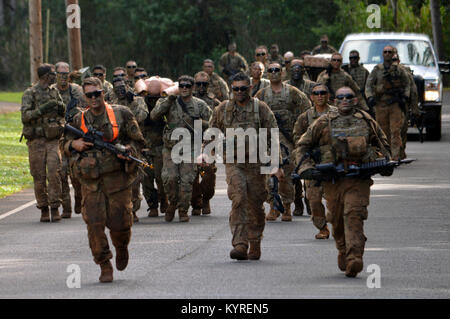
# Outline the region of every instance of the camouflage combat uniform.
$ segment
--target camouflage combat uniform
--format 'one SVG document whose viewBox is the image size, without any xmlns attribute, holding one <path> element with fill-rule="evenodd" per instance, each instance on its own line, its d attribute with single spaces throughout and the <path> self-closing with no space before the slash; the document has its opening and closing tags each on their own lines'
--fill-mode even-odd
<svg viewBox="0 0 450 319">
<path fill-rule="evenodd" d="M 221 101 L 228 100 L 229 98 L 229 90 L 227 82 L 215 72 L 214 71 L 210 77 L 210 79 L 208 89 L 208 93 L 213 93 L 218 100 Z"/>
<path fill-rule="evenodd" d="M 342 69 L 337 72 L 331 72 L 331 75 L 328 75 L 327 70 L 321 72 L 317 79 L 317 83 L 321 83 L 325 85 L 329 88 L 330 92 L 329 97 L 330 95 L 330 102 L 334 103 L 335 96 L 335 92 L 340 88 L 345 86 L 351 88 L 355 94 L 358 99 L 358 106 L 363 110 L 368 111 L 369 109 L 359 87 L 349 74 Z"/>
<path fill-rule="evenodd" d="M 198 172 L 198 168 L 195 159 L 191 159 L 190 163 L 183 162 L 178 164 L 174 163 L 171 155 L 172 147 L 178 143 L 178 141 L 171 140 L 171 133 L 177 128 L 188 128 L 187 122 L 190 127 L 194 128 L 194 118 L 204 121 L 209 121 L 211 114 L 211 110 L 205 102 L 193 96 L 186 106 L 187 115 L 183 110 L 178 100 L 173 100 L 170 95 L 168 98 L 158 100 L 157 104 L 150 114 L 152 120 L 156 121 L 165 116 L 167 121 L 163 136 L 164 145 L 162 153 L 163 157 L 162 179 L 164 184 L 164 188 L 169 200 L 169 208 L 166 213 L 166 220 L 169 221 L 169 217 L 174 213 L 175 209 L 178 209 L 179 216 L 181 221 L 188 221 L 187 214 L 189 208 L 192 195 L 193 184 Z M 194 135 L 190 129 L 192 139 L 191 148 L 191 158 L 194 154 L 193 139 Z"/>
<path fill-rule="evenodd" d="M 232 235 L 232 244 L 234 248 L 241 244 L 246 251 L 249 245 L 260 243 L 265 225 L 265 218 L 263 202 L 267 199 L 268 194 L 265 185 L 266 176 L 261 173 L 260 168 L 262 164 L 258 163 L 248 163 L 249 156 L 247 146 L 246 148 L 246 163 L 236 163 L 238 149 L 235 142 L 234 157 L 234 162 L 225 164 L 226 180 L 228 187 L 227 191 L 228 197 L 232 202 L 231 212 L 229 218 L 229 223 Z M 227 128 L 241 128 L 245 130 L 249 128 L 255 128 L 258 133 L 258 128 L 267 128 L 269 132 L 267 139 L 270 142 L 270 128 L 277 128 L 275 117 L 267 104 L 252 97 L 248 104 L 242 107 L 235 104 L 233 100 L 222 102 L 219 106 L 215 108 L 210 123 L 210 127 L 218 128 L 225 133 Z"/>
<path fill-rule="evenodd" d="M 61 174 L 62 198 L 62 202 L 63 212 L 70 216 L 72 211 L 71 202 L 70 189 L 68 179 L 69 175 L 74 189 L 75 205 L 75 213 L 80 214 L 81 212 L 81 184 L 69 169 L 69 159 L 63 150 L 63 145 L 61 142 L 60 149 L 62 159 Z M 86 108 L 86 102 L 84 96 L 83 89 L 78 85 L 74 83 L 70 83 L 68 89 L 64 90 L 58 90 L 66 108 L 66 120 L 67 124 L 72 124 L 73 116 L 81 110 L 79 108 Z M 69 110 L 67 107 L 69 103 L 73 99 L 77 99 L 77 105 Z M 50 87 L 58 89 L 57 84 L 54 84 Z"/>
<path fill-rule="evenodd" d="M 253 78 L 251 78 L 250 81 L 250 83 L 253 87 L 251 92 L 251 96 L 254 97 L 259 90 L 270 86 L 270 82 L 268 79 L 262 78 L 260 80 L 256 86 L 253 82 Z"/>
<path fill-rule="evenodd" d="M 231 83 L 229 78 L 234 74 L 226 74 L 227 70 L 231 71 L 235 74 L 241 71 L 247 74 L 248 66 L 247 62 L 243 56 L 236 52 L 233 56 L 229 52 L 225 52 L 221 57 L 219 61 L 219 65 L 218 67 L 219 71 L 224 79 L 228 83 L 229 87 Z"/>
<path fill-rule="evenodd" d="M 324 49 L 320 44 L 313 49 L 311 53 L 312 55 L 328 53 L 333 53 L 337 52 L 335 48 L 329 45 L 327 45 Z"/>
<path fill-rule="evenodd" d="M 343 67 L 344 71 L 351 75 L 352 78 L 356 83 L 360 89 L 361 94 L 364 96 L 364 92 L 367 79 L 369 75 L 369 71 L 361 64 L 359 64 L 355 67 L 354 67 L 350 64 Z"/>
<path fill-rule="evenodd" d="M 286 176 L 279 181 L 279 191 L 285 210 L 282 220 L 288 221 L 291 217 L 290 206 L 295 197 L 294 194 L 295 190 L 292 179 L 290 177 L 294 168 L 293 161 L 293 151 L 294 147 L 293 132 L 294 123 L 296 118 L 311 106 L 311 102 L 305 94 L 296 88 L 287 84 L 283 84 L 282 89 L 280 93 L 274 93 L 271 86 L 265 88 L 260 90 L 255 97 L 266 103 L 270 108 L 274 114 L 280 131 L 280 143 L 286 146 L 289 152 L 289 163 L 283 167 Z M 274 220 L 279 216 L 279 212 L 272 209 L 268 216 L 268 220 Z M 287 155 L 284 149 L 281 150 L 284 159 Z M 268 198 L 269 203 L 273 202 L 272 194 Z M 270 181 L 267 178 L 267 183 Z"/>
<path fill-rule="evenodd" d="M 296 143 L 296 164 L 306 153 L 320 148 L 320 163 L 329 163 L 340 164 L 346 161 L 361 163 L 372 161 L 384 155 L 389 157 L 389 145 L 383 132 L 374 119 L 367 113 L 355 108 L 351 114 L 344 116 L 336 112 L 329 112 L 316 120 Z M 370 188 L 373 183 L 372 178 L 343 177 L 333 182 L 322 182 L 323 195 L 327 203 L 327 210 L 326 219 L 332 226 L 332 232 L 338 251 L 338 267 L 348 275 L 355 275 L 362 270 L 363 266 L 362 260 L 366 239 L 363 228 L 363 224 L 368 215 L 367 207 L 369 204 Z M 300 174 L 306 170 L 314 167 L 314 162 L 306 158 L 299 170 Z"/>
<path fill-rule="evenodd" d="M 367 98 L 374 97 L 376 101 L 375 111 L 376 115 L 376 119 L 385 134 L 391 146 L 392 156 L 393 160 L 397 160 L 401 157 L 402 141 L 402 137 L 401 132 L 406 118 L 405 114 L 406 110 L 402 108 L 399 102 L 395 100 L 394 90 L 408 99 L 410 95 L 410 81 L 407 74 L 404 69 L 394 64 L 387 68 L 382 64 L 377 64 L 370 74 L 366 84 L 366 94 Z M 388 81 L 388 78 L 393 79 Z"/>
<path fill-rule="evenodd" d="M 23 135 L 27 140 L 29 156 L 30 172 L 33 177 L 34 185 L 34 190 L 38 209 L 48 209 L 48 205 L 53 209 L 57 209 L 61 204 L 61 155 L 59 147 L 59 141 L 63 134 L 64 126 L 65 105 L 57 89 L 53 87 L 42 88 L 40 84 L 37 83 L 25 91 L 22 98 L 21 115 L 23 126 Z M 50 101 L 54 101 L 55 104 L 50 111 L 43 114 L 38 107 Z"/>
<path fill-rule="evenodd" d="M 131 228 L 133 223 L 132 210 L 132 185 L 137 177 L 137 163 L 119 159 L 115 154 L 105 150 L 101 151 L 93 148 L 80 153 L 71 149 L 71 142 L 77 138 L 68 133 L 65 138 L 64 151 L 71 155 L 70 164 L 73 171 L 82 184 L 82 193 L 83 197 L 82 214 L 83 219 L 87 225 L 89 244 L 95 263 L 101 265 L 109 262 L 112 257 L 105 231 L 105 225 L 110 231 L 110 236 L 116 251 L 127 249 L 131 236 Z M 133 148 L 131 154 L 137 157 L 145 143 L 137 122 L 131 111 L 127 107 L 119 105 L 111 105 L 118 127 L 118 134 L 115 140 L 110 118 L 106 110 L 103 114 L 96 116 L 89 109 L 76 115 L 73 122 L 74 127 L 82 130 L 81 119 L 83 113 L 87 128 L 93 128 L 104 133 L 104 139 L 114 144 L 129 145 Z"/>
<path fill-rule="evenodd" d="M 293 86 L 300 90 L 302 92 L 303 92 L 309 99 L 312 92 L 312 87 L 317 83 L 308 79 L 303 78 L 301 81 L 294 81 L 291 79 L 284 82 L 286 84 L 292 85 Z"/>
<path fill-rule="evenodd" d="M 311 211 L 311 218 L 314 225 L 317 229 L 322 230 L 326 224 L 325 209 L 322 203 L 323 190 L 321 186 L 316 186 L 316 181 L 306 180 L 305 179 L 306 197 L 308 200 Z M 294 126 L 294 141 L 299 141 L 301 137 L 307 130 L 310 125 L 318 118 L 329 111 L 337 112 L 337 108 L 333 106 L 327 105 L 324 113 L 318 113 L 315 107 L 310 108 L 299 116 Z"/>
</svg>

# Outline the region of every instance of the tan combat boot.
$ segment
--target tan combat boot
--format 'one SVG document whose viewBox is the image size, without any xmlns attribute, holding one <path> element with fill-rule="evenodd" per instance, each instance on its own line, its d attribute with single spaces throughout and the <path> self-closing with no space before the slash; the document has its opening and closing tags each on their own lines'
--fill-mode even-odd
<svg viewBox="0 0 450 319">
<path fill-rule="evenodd" d="M 194 216 L 198 216 L 201 215 L 201 208 L 193 208 L 191 213 L 193 217 Z"/>
<path fill-rule="evenodd" d="M 248 258 L 247 251 L 247 247 L 243 245 L 236 245 L 230 253 L 230 257 L 231 259 L 242 260 L 247 260 Z"/>
<path fill-rule="evenodd" d="M 347 277 L 356 277 L 358 273 L 362 271 L 363 267 L 363 262 L 361 258 L 353 258 L 355 259 L 348 260 L 347 263 L 346 267 L 345 274 Z"/>
<path fill-rule="evenodd" d="M 189 222 L 190 220 L 189 215 L 188 217 L 188 213 L 189 212 L 180 210 L 178 211 L 179 215 L 179 221 L 182 222 Z"/>
<path fill-rule="evenodd" d="M 121 271 L 125 269 L 127 266 L 129 258 L 129 255 L 127 247 L 124 248 L 116 249 L 116 266 L 117 270 Z"/>
<path fill-rule="evenodd" d="M 137 215 L 136 216 L 136 212 L 133 212 L 133 223 L 135 223 L 139 222 L 139 219 Z"/>
<path fill-rule="evenodd" d="M 329 230 L 326 224 L 319 232 L 319 233 L 315 235 L 315 238 L 318 239 L 328 239 L 330 234 Z"/>
<path fill-rule="evenodd" d="M 72 215 L 71 211 L 67 210 L 63 210 L 63 214 L 62 212 L 61 217 L 62 218 L 68 219 L 71 218 L 71 213 Z"/>
<path fill-rule="evenodd" d="M 40 222 L 50 222 L 49 209 L 48 207 L 44 207 L 42 208 L 41 209 L 41 215 Z"/>
<path fill-rule="evenodd" d="M 202 212 L 203 215 L 207 215 L 211 214 L 210 202 L 208 201 L 203 201 L 203 205 Z"/>
<path fill-rule="evenodd" d="M 176 206 L 171 204 L 170 204 L 167 209 L 165 215 L 165 221 L 167 222 L 171 222 L 174 218 L 175 213 L 176 209 Z"/>
<path fill-rule="evenodd" d="M 101 270 L 101 274 L 99 278 L 99 281 L 103 283 L 108 283 L 113 281 L 113 268 L 111 263 L 109 260 L 105 262 L 101 264 L 100 263 Z"/>
<path fill-rule="evenodd" d="M 61 219 L 61 217 L 59 213 L 59 209 L 57 208 L 51 208 L 51 216 L 52 222 L 59 222 Z"/>
<path fill-rule="evenodd" d="M 156 208 L 150 208 L 149 211 L 148 217 L 158 217 L 159 213 L 158 215 L 158 209 Z"/>
<path fill-rule="evenodd" d="M 304 212 L 304 207 L 302 199 L 299 199 L 299 200 L 295 202 L 295 208 L 293 214 L 295 216 L 303 216 Z"/>
<path fill-rule="evenodd" d="M 285 211 L 282 215 L 281 221 L 286 221 L 288 222 L 292 221 L 292 216 L 291 211 L 290 204 L 283 204 Z"/>
<path fill-rule="evenodd" d="M 266 217 L 266 221 L 274 221 L 280 216 L 280 212 L 279 211 L 274 209 L 272 205 L 270 205 L 270 210 Z"/>
<path fill-rule="evenodd" d="M 261 255 L 261 242 L 260 240 L 257 240 L 253 241 L 249 241 L 250 245 L 249 246 L 248 259 L 253 260 L 259 260 Z"/>
<path fill-rule="evenodd" d="M 343 252 L 339 251 L 337 259 L 338 263 L 338 267 L 341 271 L 345 271 L 346 269 L 346 259 L 345 252 Z"/>
</svg>

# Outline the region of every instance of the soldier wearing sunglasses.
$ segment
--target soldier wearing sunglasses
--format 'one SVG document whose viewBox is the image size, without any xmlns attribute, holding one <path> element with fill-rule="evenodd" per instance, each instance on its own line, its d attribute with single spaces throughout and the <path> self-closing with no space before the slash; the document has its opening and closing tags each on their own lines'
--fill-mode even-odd
<svg viewBox="0 0 450 319">
<path fill-rule="evenodd" d="M 363 225 L 368 216 L 367 206 L 369 205 L 370 188 L 374 181 L 369 177 L 345 177 L 332 181 L 315 168 L 315 164 L 331 163 L 335 165 L 353 163 L 357 165 L 373 161 L 380 157 L 390 158 L 390 148 L 385 135 L 375 120 L 367 113 L 357 108 L 358 101 L 355 93 L 350 87 L 344 87 L 337 90 L 335 103 L 337 107 L 337 112 L 328 112 L 322 115 L 309 126 L 307 130 L 296 143 L 296 164 L 303 160 L 299 170 L 300 177 L 304 179 L 321 181 L 323 195 L 326 200 L 327 209 L 326 220 L 332 224 L 332 232 L 338 252 L 338 267 L 348 277 L 355 277 L 363 268 L 363 256 L 366 239 Z M 306 157 L 306 153 L 310 154 L 319 149 L 320 156 L 316 158 L 317 163 L 310 157 Z M 392 175 L 393 169 L 387 169 L 381 173 L 386 176 Z M 318 218 L 313 221 L 318 224 Z M 322 218 L 321 224 L 325 223 Z"/>
<path fill-rule="evenodd" d="M 357 84 L 361 90 L 362 95 L 364 95 L 365 85 L 369 74 L 368 70 L 364 67 L 362 63 L 359 63 L 360 58 L 359 56 L 359 52 L 356 50 L 352 50 L 349 54 L 349 59 L 350 63 L 349 64 L 344 66 L 343 70 L 350 74 L 353 79 Z"/>
<path fill-rule="evenodd" d="M 383 50 L 383 56 L 384 62 L 375 66 L 368 78 L 365 90 L 369 106 L 375 110 L 376 120 L 384 131 L 391 146 L 393 160 L 400 160 L 402 153 L 402 137 L 401 133 L 406 117 L 406 102 L 410 96 L 411 85 L 405 69 L 393 63 L 393 57 L 395 53 L 395 49 L 391 46 L 386 46 Z"/>
<path fill-rule="evenodd" d="M 113 87 L 112 83 L 106 80 L 106 68 L 102 65 L 95 65 L 93 69 L 93 76 L 99 78 L 102 83 L 103 87 L 103 92 L 104 90 L 105 94 L 108 94 L 108 92 L 112 91 Z"/>
<path fill-rule="evenodd" d="M 125 65 L 128 79 L 126 83 L 131 87 L 134 87 L 134 81 L 135 83 L 134 76 L 137 69 L 137 64 L 135 61 L 129 60 L 131 61 L 127 61 L 126 66 Z"/>
<path fill-rule="evenodd" d="M 87 106 L 82 88 L 77 84 L 69 82 L 69 64 L 65 62 L 59 62 L 55 64 L 56 72 L 56 83 L 51 86 L 58 90 L 66 107 L 66 122 L 70 124 L 74 116 Z M 63 212 L 61 216 L 63 218 L 71 218 L 72 211 L 70 191 L 68 180 L 69 175 L 73 186 L 75 195 L 75 205 L 74 209 L 76 214 L 81 214 L 81 185 L 70 169 L 69 158 L 61 149 L 62 160 L 61 173 L 62 197 L 62 202 Z"/>
<path fill-rule="evenodd" d="M 266 46 L 264 45 L 260 45 L 262 46 L 258 46 L 255 50 L 255 62 L 259 62 L 263 64 L 264 68 L 261 78 L 267 78 L 267 70 L 269 65 L 268 54 L 268 50 Z"/>
<path fill-rule="evenodd" d="M 232 76 L 240 72 L 248 72 L 248 65 L 246 59 L 236 51 L 236 43 L 231 43 L 228 47 L 228 52 L 225 52 L 221 57 L 219 61 L 219 71 L 222 75 L 222 76 L 227 82 L 230 86 Z"/>
<path fill-rule="evenodd" d="M 338 51 L 335 48 L 328 44 L 328 37 L 327 35 L 323 35 L 320 40 L 321 44 L 317 46 L 312 50 L 311 54 L 313 55 L 327 53 L 334 53 Z"/>
<path fill-rule="evenodd" d="M 266 70 L 264 64 L 260 62 L 256 61 L 251 64 L 250 70 L 251 82 L 252 89 L 251 92 L 251 96 L 254 97 L 259 90 L 266 87 L 270 86 L 270 82 L 267 78 L 262 78 L 262 74 L 266 73 Z"/>
<path fill-rule="evenodd" d="M 228 187 L 227 193 L 229 198 L 232 202 L 229 222 L 232 235 L 232 244 L 233 248 L 230 253 L 230 258 L 240 260 L 259 260 L 261 255 L 261 242 L 265 225 L 264 202 L 267 198 L 268 193 L 265 184 L 265 175 L 261 174 L 261 163 L 248 163 L 249 155 L 247 150 L 246 163 L 238 163 L 235 156 L 238 152 L 236 142 L 233 162 L 225 164 L 226 179 Z M 242 72 L 234 76 L 232 80 L 233 100 L 225 101 L 215 108 L 210 123 L 210 127 L 219 128 L 222 132 L 226 132 L 227 128 L 243 129 L 254 128 L 257 133 L 259 128 L 266 128 L 268 132 L 267 141 L 271 141 L 270 128 L 277 128 L 275 117 L 266 103 L 250 96 L 251 86 L 249 77 Z M 279 179 L 283 178 L 283 169 L 278 169 L 273 174 Z M 272 148 L 271 152 L 279 152 Z"/>
<path fill-rule="evenodd" d="M 61 204 L 61 156 L 59 146 L 59 142 L 64 130 L 65 105 L 56 87 L 52 86 L 56 78 L 55 66 L 51 64 L 43 64 L 36 70 L 39 78 L 38 82 L 24 92 L 22 99 L 21 114 L 23 126 L 22 136 L 26 138 L 29 155 L 30 173 L 33 177 L 34 185 L 34 190 L 37 203 L 37 208 L 41 210 L 41 222 L 50 222 L 49 205 L 51 209 L 51 221 L 56 222 L 60 220 L 59 207 Z"/>
<path fill-rule="evenodd" d="M 333 101 L 335 97 L 335 92 L 340 88 L 346 86 L 351 88 L 357 95 L 359 103 L 359 107 L 367 112 L 369 109 L 361 93 L 361 89 L 348 73 L 344 71 L 341 67 L 342 63 L 342 55 L 339 53 L 332 53 L 331 60 L 329 69 L 324 71 L 320 73 L 317 79 L 317 83 L 322 83 L 328 86 L 330 93 L 330 100 Z"/>
<path fill-rule="evenodd" d="M 130 83 L 129 80 L 128 75 L 125 68 L 121 67 L 116 67 L 113 72 L 113 83 L 115 79 L 121 79 L 125 82 L 127 89 L 127 91 L 134 92 L 134 86 L 130 87 L 128 83 Z M 108 103 L 113 103 L 113 101 L 117 100 L 117 97 L 113 89 L 112 89 L 108 91 L 104 91 L 105 97 L 105 101 L 110 102 Z"/>
<path fill-rule="evenodd" d="M 72 157 L 74 171 L 82 186 L 83 201 L 82 210 L 83 219 L 87 225 L 89 244 L 95 263 L 100 265 L 101 273 L 99 282 L 113 282 L 113 269 L 110 261 L 112 255 L 105 232 L 105 227 L 109 228 L 111 240 L 116 250 L 116 267 L 120 272 L 127 267 L 129 256 L 128 247 L 131 237 L 131 227 L 133 223 L 132 206 L 132 186 L 137 177 L 138 169 L 136 163 L 119 154 L 118 155 L 93 148 L 93 144 L 85 141 L 69 133 L 65 135 L 64 152 Z M 138 157 L 142 148 L 146 145 L 135 117 L 128 107 L 119 105 L 110 105 L 105 101 L 102 83 L 98 78 L 91 77 L 83 80 L 83 89 L 89 108 L 85 111 L 77 114 L 73 121 L 73 126 L 86 133 L 90 130 L 95 130 L 103 134 L 103 140 L 115 144 L 122 144 L 131 155 Z"/>
<path fill-rule="evenodd" d="M 294 140 L 298 141 L 316 119 L 328 112 L 337 112 L 337 108 L 328 104 L 329 94 L 328 88 L 324 85 L 319 83 L 313 86 L 310 97 L 313 103 L 313 107 L 309 109 L 298 117 L 294 127 Z M 308 201 L 312 216 L 311 218 L 315 227 L 320 231 L 315 236 L 316 239 L 328 239 L 330 233 L 326 222 L 325 213 L 325 209 L 322 203 L 323 191 L 321 186 L 316 186 L 316 181 L 305 180 L 306 197 Z"/>
<path fill-rule="evenodd" d="M 309 78 L 304 67 L 301 59 L 293 59 L 291 63 L 290 72 L 290 79 L 284 82 L 285 83 L 291 85 L 295 87 L 304 93 L 309 97 L 311 95 L 312 87 L 317 83 L 308 79 Z"/>
<path fill-rule="evenodd" d="M 219 101 L 229 100 L 229 88 L 227 82 L 214 71 L 215 67 L 213 61 L 209 59 L 205 59 L 203 63 L 203 71 L 209 75 L 210 79 L 208 88 L 208 92 L 213 93 Z"/>
<path fill-rule="evenodd" d="M 175 215 L 177 208 L 180 222 L 189 222 L 188 212 L 191 201 L 194 181 L 199 173 L 199 169 L 196 160 L 192 158 L 190 162 L 185 162 L 177 163 L 171 156 L 172 148 L 180 141 L 171 139 L 172 132 L 178 128 L 186 128 L 190 133 L 192 138 L 191 143 L 192 157 L 193 157 L 194 147 L 193 142 L 194 136 L 195 120 L 202 120 L 202 129 L 207 130 L 209 120 L 212 112 L 208 105 L 202 100 L 193 96 L 194 80 L 191 76 L 183 75 L 178 80 L 179 96 L 173 95 L 158 100 L 155 107 L 150 114 L 151 120 L 156 121 L 161 119 L 165 116 L 167 123 L 165 127 L 163 136 L 164 146 L 162 151 L 163 159 L 162 179 L 164 184 L 164 188 L 169 200 L 169 206 L 166 211 L 165 218 L 166 222 L 171 222 Z"/>
<path fill-rule="evenodd" d="M 270 82 L 270 86 L 262 89 L 254 96 L 267 104 L 275 115 L 280 132 L 280 143 L 284 144 L 289 150 L 289 154 L 282 153 L 283 158 L 289 156 L 290 160 L 288 164 L 284 166 L 285 176 L 290 176 L 294 168 L 293 163 L 293 150 L 294 146 L 293 131 L 295 120 L 299 115 L 311 107 L 311 102 L 305 94 L 296 88 L 288 84 L 282 83 L 281 78 L 281 65 L 278 63 L 273 63 L 269 65 L 268 74 Z M 279 191 L 285 210 L 281 219 L 283 221 L 292 221 L 291 206 L 295 198 L 295 188 L 291 178 L 286 177 L 280 180 Z M 273 207 L 273 200 L 270 195 L 267 199 L 271 206 L 270 212 L 266 216 L 266 221 L 274 221 L 280 216 L 280 212 Z"/>
</svg>

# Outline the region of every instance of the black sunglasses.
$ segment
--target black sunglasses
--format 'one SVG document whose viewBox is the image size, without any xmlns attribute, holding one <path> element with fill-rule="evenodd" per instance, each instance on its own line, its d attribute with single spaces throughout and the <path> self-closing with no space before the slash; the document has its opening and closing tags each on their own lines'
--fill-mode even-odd
<svg viewBox="0 0 450 319">
<path fill-rule="evenodd" d="M 86 97 L 90 99 L 94 97 L 96 98 L 100 96 L 102 94 L 103 90 L 98 90 L 96 91 L 85 93 Z"/>
<path fill-rule="evenodd" d="M 357 59 L 360 57 L 356 56 L 350 56 L 349 59 Z"/>
<path fill-rule="evenodd" d="M 122 74 L 114 74 L 113 77 L 124 77 L 127 75 L 124 73 L 120 73 Z"/>
<path fill-rule="evenodd" d="M 344 94 L 342 95 L 338 95 L 337 94 L 336 99 L 341 100 L 345 99 L 344 98 L 348 100 L 355 98 L 355 95 L 351 94 Z"/>
<path fill-rule="evenodd" d="M 269 68 L 267 71 L 270 73 L 276 73 L 281 71 L 281 69 L 279 68 Z"/>
<path fill-rule="evenodd" d="M 207 82 L 195 82 L 196 87 L 197 86 L 201 86 L 205 87 L 209 85 L 209 83 Z"/>
<path fill-rule="evenodd" d="M 180 89 L 181 88 L 188 88 L 188 89 L 192 87 L 192 84 L 188 83 L 183 83 L 178 85 Z"/>
<path fill-rule="evenodd" d="M 128 65 L 130 66 L 125 66 L 128 68 L 137 68 L 137 65 Z"/>
<path fill-rule="evenodd" d="M 331 61 L 336 62 L 342 62 L 342 59 L 331 59 Z"/>
<path fill-rule="evenodd" d="M 140 74 L 142 75 L 135 76 L 134 79 L 137 80 L 138 80 L 147 76 L 146 74 Z"/>
<path fill-rule="evenodd" d="M 47 74 L 50 75 L 55 76 L 58 74 L 55 72 L 48 72 Z"/>
<path fill-rule="evenodd" d="M 264 52 L 260 53 L 256 53 L 256 56 L 264 56 L 267 54 Z"/>
<path fill-rule="evenodd" d="M 93 73 L 93 75 L 97 77 L 101 77 L 104 76 L 104 73 Z"/>
<path fill-rule="evenodd" d="M 394 52 L 390 50 L 384 50 L 383 53 L 386 54 L 391 54 Z"/>
<path fill-rule="evenodd" d="M 249 86 L 244 86 L 238 87 L 232 86 L 232 90 L 236 92 L 240 91 L 241 92 L 246 92 L 249 88 Z"/>
<path fill-rule="evenodd" d="M 322 91 L 313 91 L 312 94 L 315 95 L 325 95 L 329 93 L 325 90 L 320 90 Z"/>
</svg>

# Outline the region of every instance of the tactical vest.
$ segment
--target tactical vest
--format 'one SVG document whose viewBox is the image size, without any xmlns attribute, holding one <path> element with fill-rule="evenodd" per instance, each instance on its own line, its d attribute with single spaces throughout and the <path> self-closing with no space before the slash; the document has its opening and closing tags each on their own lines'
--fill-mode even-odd
<svg viewBox="0 0 450 319">
<path fill-rule="evenodd" d="M 289 134 L 290 138 L 286 138 L 289 140 L 292 140 L 292 134 L 296 118 L 292 111 L 288 108 L 292 101 L 290 94 L 289 85 L 283 84 L 280 94 L 274 95 L 270 86 L 264 90 L 264 101 L 268 104 L 275 116 L 278 124 L 279 128 Z"/>
<path fill-rule="evenodd" d="M 360 163 L 368 162 L 374 160 L 378 157 L 376 150 L 369 144 L 369 140 L 371 128 L 361 113 L 358 112 L 348 116 L 343 116 L 330 113 L 327 116 L 331 145 L 323 145 L 320 147 L 321 155 L 321 163 L 332 163 L 336 164 L 353 162 Z"/>
</svg>

